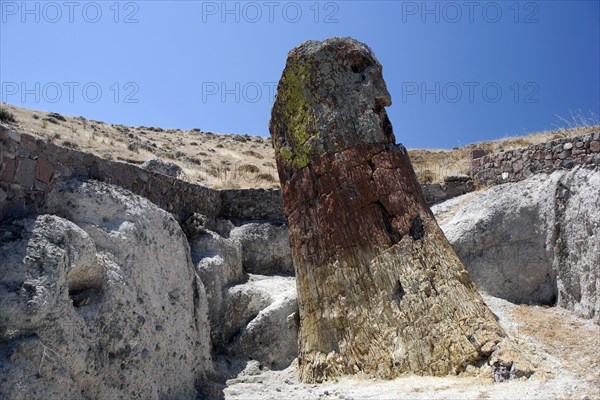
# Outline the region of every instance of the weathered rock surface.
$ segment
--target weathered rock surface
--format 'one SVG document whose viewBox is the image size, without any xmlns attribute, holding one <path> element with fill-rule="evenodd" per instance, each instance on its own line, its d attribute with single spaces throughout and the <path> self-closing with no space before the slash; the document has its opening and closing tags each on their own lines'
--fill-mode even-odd
<svg viewBox="0 0 600 400">
<path fill-rule="evenodd" d="M 149 171 L 176 178 L 180 177 L 184 175 L 182 168 L 178 165 L 172 162 L 167 162 L 161 159 L 149 159 L 142 164 L 141 167 Z"/>
<path fill-rule="evenodd" d="M 423 183 L 421 186 L 427 205 L 433 205 L 447 200 L 473 191 L 474 187 L 473 183 L 469 177 L 465 175 L 452 175 L 444 178 L 444 183 Z"/>
<path fill-rule="evenodd" d="M 211 326 L 211 342 L 215 354 L 237 357 L 247 360 L 256 360 L 269 369 L 281 369 L 287 367 L 297 355 L 298 326 L 295 317 L 289 317 L 293 314 L 297 316 L 297 301 L 295 281 L 282 266 L 292 263 L 285 226 L 266 223 L 251 223 L 233 229 L 228 239 L 214 232 L 205 230 L 203 234 L 196 235 L 191 241 L 192 257 L 198 274 L 205 284 L 209 308 L 209 318 Z M 271 276 L 256 275 L 247 273 L 246 265 L 252 270 L 267 271 Z M 273 248 L 269 249 L 268 241 L 273 243 Z"/>
<path fill-rule="evenodd" d="M 384 108 L 392 103 L 381 74 L 383 69 L 368 47 L 352 39 L 335 39 L 320 42 L 310 41 L 290 51 L 279 86 L 270 124 L 275 150 L 297 279 L 300 320 L 299 347 L 299 371 L 303 381 L 319 381 L 343 374 L 361 373 L 389 379 L 406 372 L 441 375 L 459 372 L 494 355 L 496 368 L 513 368 L 518 373 L 531 373 L 528 366 L 497 358 L 507 344 L 505 334 L 481 299 L 462 264 L 447 241 L 426 204 L 404 147 L 396 144 L 391 125 Z"/>
<path fill-rule="evenodd" d="M 209 340 L 206 300 L 202 283 L 193 270 L 186 238 L 173 217 L 148 201 L 119 188 L 93 181 L 72 181 L 54 189 L 48 196 L 48 212 L 56 215 L 43 215 L 2 224 L 0 239 L 1 261 L 0 290 L 0 391 L 3 397 L 14 399 L 145 398 L 195 398 L 197 386 L 212 369 Z"/>
<path fill-rule="evenodd" d="M 188 238 L 192 241 L 203 234 L 213 232 L 217 233 L 221 236 L 227 237 L 234 227 L 231 221 L 213 216 L 209 216 L 198 213 L 191 213 L 182 223 L 181 227 Z"/>
<path fill-rule="evenodd" d="M 220 322 L 220 328 L 225 346 L 229 344 L 234 336 L 238 334 L 242 329 L 264 309 L 268 307 L 272 302 L 271 296 L 253 285 L 244 284 L 240 284 L 229 288 L 225 288 L 223 298 L 223 317 Z"/>
<path fill-rule="evenodd" d="M 223 322 L 225 310 L 224 305 L 224 293 L 228 287 L 241 282 L 244 278 L 241 254 L 241 244 L 236 240 L 225 238 L 211 230 L 190 240 L 191 254 L 193 263 L 196 267 L 196 271 L 205 286 L 209 310 L 208 315 L 211 327 L 211 343 L 218 351 L 226 339 L 223 329 Z"/>
<path fill-rule="evenodd" d="M 572 310 L 586 318 L 599 318 L 600 312 L 600 173 L 597 169 L 576 168 L 571 171 L 556 171 L 550 175 L 542 174 L 533 176 L 523 181 L 495 186 L 470 197 L 468 201 L 459 198 L 432 208 L 440 217 L 440 225 L 469 272 L 478 288 L 494 296 L 521 303 L 557 304 Z M 455 212 L 448 215 L 448 208 L 456 208 Z"/>
<path fill-rule="evenodd" d="M 229 293 L 252 293 L 248 300 L 239 305 L 236 298 L 232 296 L 230 301 L 226 301 L 231 320 L 241 320 L 235 316 L 243 315 L 248 316 L 227 345 L 227 354 L 257 361 L 270 369 L 286 369 L 296 357 L 298 349 L 298 309 L 295 279 L 290 277 L 251 275 L 247 283 L 232 287 Z"/>
<path fill-rule="evenodd" d="M 239 240 L 242 244 L 243 264 L 244 270 L 249 273 L 272 275 L 294 275 L 294 270 L 286 225 L 269 223 L 251 223 L 234 228 L 230 234 L 231 238 Z"/>
</svg>

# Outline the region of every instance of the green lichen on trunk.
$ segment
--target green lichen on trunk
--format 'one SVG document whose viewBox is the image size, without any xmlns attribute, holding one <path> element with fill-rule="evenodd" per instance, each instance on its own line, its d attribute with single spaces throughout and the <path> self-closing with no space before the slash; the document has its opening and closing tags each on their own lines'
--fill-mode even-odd
<svg viewBox="0 0 600 400">
<path fill-rule="evenodd" d="M 288 129 L 286 133 L 286 146 L 280 149 L 279 154 L 287 165 L 293 164 L 295 168 L 299 169 L 305 167 L 309 162 L 309 155 L 311 151 L 309 140 L 317 135 L 317 128 L 316 119 L 311 104 L 311 99 L 312 95 L 310 85 L 310 78 L 308 69 L 306 65 L 302 63 L 292 63 L 286 67 L 282 80 L 283 83 L 281 92 L 282 104 L 285 104 L 284 117 L 287 121 L 286 125 Z"/>
</svg>

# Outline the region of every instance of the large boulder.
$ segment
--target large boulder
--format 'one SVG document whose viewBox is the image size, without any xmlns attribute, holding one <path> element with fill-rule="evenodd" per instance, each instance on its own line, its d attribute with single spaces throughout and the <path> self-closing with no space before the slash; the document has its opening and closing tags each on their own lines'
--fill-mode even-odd
<svg viewBox="0 0 600 400">
<path fill-rule="evenodd" d="M 575 311 L 580 315 L 589 318 L 598 318 L 600 314 L 600 209 L 600 171 L 576 167 L 573 171 L 556 171 L 549 175 L 539 174 L 520 182 L 502 184 L 478 193 L 455 199 L 433 207 L 442 228 L 448 239 L 467 268 L 478 288 L 494 296 L 520 303 L 558 304 Z"/>
<path fill-rule="evenodd" d="M 48 214 L 2 224 L 0 236 L 1 263 L 0 286 L 0 390 L 3 397 L 15 399 L 149 398 L 194 398 L 199 384 L 212 369 L 206 299 L 202 283 L 194 271 L 186 238 L 173 217 L 146 200 L 117 187 L 93 181 L 72 181 L 54 189 L 48 196 Z"/>
<path fill-rule="evenodd" d="M 248 283 L 245 283 L 225 288 L 223 296 L 223 316 L 220 322 L 220 329 L 222 336 L 222 341 L 224 345 L 229 344 L 235 335 L 245 328 L 249 322 L 253 320 L 261 311 L 269 306 L 273 301 L 270 294 Z"/>
<path fill-rule="evenodd" d="M 251 275 L 248 281 L 244 284 L 233 287 L 230 293 L 231 297 L 226 298 L 226 304 L 231 320 L 243 321 L 235 335 L 229 339 L 226 352 L 230 355 L 258 361 L 264 366 L 270 369 L 286 369 L 296 357 L 298 352 L 298 309 L 295 279 L 290 277 Z M 252 293 L 248 300 L 241 303 L 235 293 Z"/>
<path fill-rule="evenodd" d="M 392 378 L 407 372 L 440 375 L 461 372 L 470 365 L 480 365 L 488 361 L 497 371 L 512 368 L 516 375 L 530 373 L 529 366 L 501 358 L 512 345 L 476 290 L 462 264 L 443 235 L 426 203 L 405 148 L 397 143 L 385 107 L 392 103 L 382 76 L 382 67 L 368 46 L 349 38 L 333 38 L 322 42 L 308 41 L 290 52 L 279 84 L 270 122 L 270 132 L 273 139 L 297 280 L 300 321 L 298 362 L 301 379 L 309 383 L 345 374 L 360 374 L 383 378 Z"/>
<path fill-rule="evenodd" d="M 230 238 L 239 240 L 242 244 L 243 264 L 244 270 L 249 273 L 272 275 L 294 275 L 294 270 L 286 225 L 271 223 L 249 223 L 233 229 L 230 234 Z"/>
<path fill-rule="evenodd" d="M 515 184 L 492 187 L 459 210 L 451 221 L 440 221 L 440 225 L 461 260 L 465 265 L 478 289 L 482 290 L 493 296 L 503 298 L 513 302 L 524 303 L 553 304 L 557 298 L 556 277 L 552 267 L 552 250 L 546 247 L 546 237 L 547 229 L 545 216 L 550 205 L 549 201 L 554 195 L 553 191 L 539 190 L 539 185 L 544 179 L 537 178 Z M 434 212 L 444 206 L 433 206 Z M 548 182 L 551 186 L 557 184 Z"/>
<path fill-rule="evenodd" d="M 165 161 L 161 159 L 157 158 L 152 158 L 154 159 L 149 159 L 142 164 L 141 167 L 142 168 L 152 172 L 176 178 L 181 178 L 185 176 L 183 169 L 178 165 L 172 162 Z"/>
</svg>

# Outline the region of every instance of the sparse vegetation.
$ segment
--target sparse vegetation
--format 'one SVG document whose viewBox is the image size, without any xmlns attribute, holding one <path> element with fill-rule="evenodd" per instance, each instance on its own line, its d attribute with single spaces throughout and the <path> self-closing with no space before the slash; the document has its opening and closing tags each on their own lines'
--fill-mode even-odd
<svg viewBox="0 0 600 400">
<path fill-rule="evenodd" d="M 257 175 L 257 179 L 259 179 L 268 182 L 275 182 L 275 177 L 274 179 L 273 175 L 266 173 L 261 173 Z"/>
<path fill-rule="evenodd" d="M 113 151 L 110 149 L 102 149 L 100 152 L 102 158 L 109 160 L 113 160 L 114 159 L 113 155 Z"/>
<path fill-rule="evenodd" d="M 8 122 L 15 123 L 16 121 L 15 116 L 9 111 L 2 107 L 0 107 L 0 121 L 4 122 Z"/>
<path fill-rule="evenodd" d="M 593 387 L 600 387 L 600 368 L 590 368 L 590 366 L 598 366 L 600 361 L 598 357 L 597 349 L 600 344 L 600 335 L 590 335 L 586 329 L 584 323 L 558 307 L 549 308 L 521 305 L 514 308 L 513 315 L 519 323 L 519 334 L 524 336 L 537 338 L 543 350 L 560 358 L 572 369 L 587 381 Z M 540 308 L 544 308 L 544 313 L 539 312 Z"/>
<path fill-rule="evenodd" d="M 248 164 L 243 164 L 245 165 L 241 165 L 238 169 L 239 172 L 244 173 L 250 173 L 255 174 L 260 172 L 260 169 L 254 165 Z"/>
<path fill-rule="evenodd" d="M 44 118 L 43 119 L 43 120 L 49 122 L 53 124 L 58 125 L 60 124 L 58 120 L 53 117 L 46 117 Z"/>
<path fill-rule="evenodd" d="M 119 124 L 109 124 L 80 117 L 67 117 L 60 114 L 23 109 L 9 105 L 1 105 L 0 115 L 10 115 L 19 121 L 20 129 L 44 139 L 86 151 L 106 159 L 120 159 L 139 164 L 150 158 L 158 157 L 167 160 L 176 160 L 186 172 L 186 180 L 220 188 L 270 188 L 279 187 L 271 138 L 245 135 L 221 135 L 195 128 L 190 130 L 167 129 L 152 127 L 129 127 Z M 472 144 L 451 150 L 409 149 L 409 155 L 415 171 L 421 182 L 441 182 L 445 176 L 459 173 L 468 174 L 472 150 L 481 149 L 489 153 L 513 149 L 565 137 L 581 135 L 600 129 L 598 116 L 592 115 L 585 117 L 580 111 L 567 118 L 558 118 L 557 130 Z"/>
<path fill-rule="evenodd" d="M 65 140 L 61 142 L 61 145 L 67 147 L 71 148 L 76 149 L 80 146 L 76 145 L 78 144 L 68 140 Z"/>
<path fill-rule="evenodd" d="M 582 128 L 595 127 L 600 126 L 600 116 L 596 115 L 593 111 L 589 110 L 589 116 L 580 110 L 574 111 L 571 110 L 569 117 L 566 118 L 558 115 L 556 115 L 559 121 L 557 124 L 553 124 L 559 131 L 566 130 Z"/>
<path fill-rule="evenodd" d="M 246 150 L 248 151 L 243 151 L 242 154 L 259 159 L 263 159 L 264 157 L 259 153 L 253 150 Z"/>
<path fill-rule="evenodd" d="M 127 148 L 130 151 L 134 152 L 138 152 L 139 150 L 139 144 L 136 142 L 131 141 L 131 142 L 128 143 Z"/>
<path fill-rule="evenodd" d="M 435 174 L 431 171 L 427 169 L 426 169 L 422 171 L 421 171 L 418 177 L 420 183 L 433 183 L 435 179 Z"/>
</svg>

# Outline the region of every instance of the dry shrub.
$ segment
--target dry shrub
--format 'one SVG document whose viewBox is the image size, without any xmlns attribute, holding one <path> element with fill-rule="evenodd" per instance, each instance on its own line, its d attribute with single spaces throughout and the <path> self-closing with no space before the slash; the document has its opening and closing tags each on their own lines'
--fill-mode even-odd
<svg viewBox="0 0 600 400">
<path fill-rule="evenodd" d="M 257 179 L 259 179 L 268 182 L 275 182 L 275 178 L 270 174 L 266 173 L 261 173 L 257 175 Z"/>
<path fill-rule="evenodd" d="M 427 169 L 416 173 L 420 183 L 424 184 L 433 183 L 435 179 L 435 175 L 431 170 Z"/>
<path fill-rule="evenodd" d="M 6 109 L 5 109 L 2 107 L 0 107 L 0 121 L 7 122 L 12 122 L 12 123 L 16 122 L 16 120 L 14 116 L 11 112 Z"/>
<path fill-rule="evenodd" d="M 211 167 L 207 169 L 206 173 L 213 177 L 217 177 L 221 174 L 220 173 L 219 169 L 213 166 L 211 166 Z"/>
<path fill-rule="evenodd" d="M 248 164 L 242 164 L 238 169 L 239 172 L 244 173 L 251 173 L 255 174 L 260 172 L 260 169 L 254 165 Z"/>
<path fill-rule="evenodd" d="M 255 151 L 251 150 L 246 150 L 248 151 L 244 151 L 242 154 L 253 157 L 259 159 L 263 159 L 264 157 L 260 154 Z"/>
<path fill-rule="evenodd" d="M 66 147 L 75 149 L 79 148 L 79 145 L 77 143 L 67 140 L 66 140 L 61 143 L 61 144 Z"/>
</svg>

